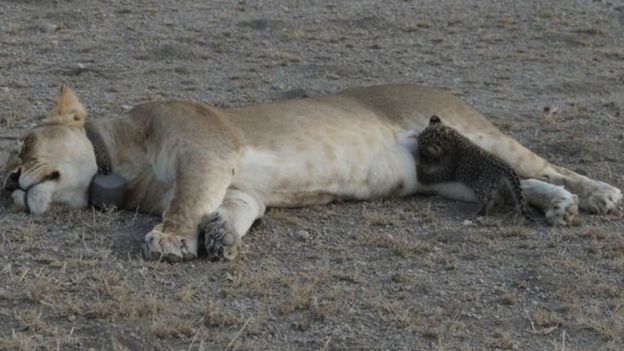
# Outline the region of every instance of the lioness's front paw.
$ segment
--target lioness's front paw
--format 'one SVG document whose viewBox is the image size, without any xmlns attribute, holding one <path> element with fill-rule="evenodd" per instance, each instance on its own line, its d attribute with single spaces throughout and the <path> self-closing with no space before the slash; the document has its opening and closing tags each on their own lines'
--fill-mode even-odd
<svg viewBox="0 0 624 351">
<path fill-rule="evenodd" d="M 578 216 L 578 199 L 577 195 L 565 192 L 568 194 L 558 196 L 551 201 L 549 206 L 545 212 L 545 216 L 548 222 L 553 225 L 566 225 L 573 224 L 574 219 Z"/>
<path fill-rule="evenodd" d="M 602 214 L 607 213 L 615 209 L 622 200 L 622 191 L 606 183 L 598 181 L 595 181 L 588 185 L 583 194 L 579 194 L 580 200 L 579 199 L 581 209 L 588 212 Z"/>
<path fill-rule="evenodd" d="M 149 233 L 145 236 L 144 247 L 144 255 L 146 259 L 159 260 L 164 260 L 170 262 L 175 262 L 191 260 L 197 257 L 197 240 L 195 237 L 191 237 L 169 234 L 162 231 L 162 226 L 160 223 Z"/>
<path fill-rule="evenodd" d="M 223 220 L 219 214 L 215 213 L 208 216 L 200 223 L 199 230 L 204 236 L 204 244 L 209 259 L 214 261 L 218 260 L 222 257 L 228 260 L 232 260 L 238 256 L 241 240 L 238 234 Z"/>
</svg>

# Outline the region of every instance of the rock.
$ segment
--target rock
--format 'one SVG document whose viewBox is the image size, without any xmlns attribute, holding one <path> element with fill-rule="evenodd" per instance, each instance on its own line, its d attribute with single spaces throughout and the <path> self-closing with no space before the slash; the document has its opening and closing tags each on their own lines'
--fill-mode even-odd
<svg viewBox="0 0 624 351">
<path fill-rule="evenodd" d="M 473 221 L 467 219 L 465 220 L 461 223 L 465 226 L 469 226 L 474 225 Z"/>
<path fill-rule="evenodd" d="M 232 273 L 226 272 L 225 277 L 226 280 L 230 282 L 233 282 L 235 279 L 234 275 L 230 274 Z"/>
<path fill-rule="evenodd" d="M 42 32 L 48 34 L 49 34 L 53 33 L 57 31 L 59 27 L 57 25 L 50 23 L 44 22 L 46 23 L 43 23 L 39 24 L 38 29 Z"/>
<path fill-rule="evenodd" d="M 298 239 L 303 241 L 307 241 L 310 237 L 310 235 L 308 231 L 304 230 L 300 230 L 295 233 L 295 234 Z"/>
</svg>

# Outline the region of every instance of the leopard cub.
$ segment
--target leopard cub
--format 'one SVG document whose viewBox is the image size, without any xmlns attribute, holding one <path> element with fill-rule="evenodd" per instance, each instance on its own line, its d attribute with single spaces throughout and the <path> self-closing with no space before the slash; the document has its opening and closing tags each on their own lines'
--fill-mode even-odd
<svg viewBox="0 0 624 351">
<path fill-rule="evenodd" d="M 429 125 L 417 136 L 418 150 L 416 154 L 417 160 L 417 178 L 419 182 L 425 185 L 456 182 L 465 185 L 474 191 L 477 200 L 481 206 L 478 215 L 486 215 L 498 197 L 505 199 L 511 198 L 515 204 L 518 210 L 527 221 L 534 222 L 529 212 L 521 189 L 519 177 L 512 167 L 487 152 L 451 127 L 443 124 L 440 118 L 434 115 L 430 118 Z"/>
</svg>

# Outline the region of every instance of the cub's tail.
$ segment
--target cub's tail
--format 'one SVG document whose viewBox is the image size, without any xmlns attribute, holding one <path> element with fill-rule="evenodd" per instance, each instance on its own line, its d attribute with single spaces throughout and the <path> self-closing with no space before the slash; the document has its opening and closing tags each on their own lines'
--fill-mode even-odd
<svg viewBox="0 0 624 351">
<path fill-rule="evenodd" d="M 526 200 L 523 194 L 521 186 L 520 179 L 516 172 L 510 167 L 505 167 L 505 177 L 509 187 L 516 208 L 525 219 L 529 223 L 535 223 L 535 220 L 531 214 L 528 208 Z"/>
</svg>

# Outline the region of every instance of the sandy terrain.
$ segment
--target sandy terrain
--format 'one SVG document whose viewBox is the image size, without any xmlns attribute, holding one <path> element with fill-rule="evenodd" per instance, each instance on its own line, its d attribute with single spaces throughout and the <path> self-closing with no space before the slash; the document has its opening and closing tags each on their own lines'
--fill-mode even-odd
<svg viewBox="0 0 624 351">
<path fill-rule="evenodd" d="M 142 237 L 159 219 L 139 214 L 56 209 L 44 217 L 31 217 L 13 210 L 4 199 L 0 203 L 0 349 L 109 350 L 620 350 L 624 349 L 624 238 L 622 212 L 604 216 L 584 215 L 578 227 L 548 229 L 544 236 L 514 224 L 500 213 L 487 225 L 462 225 L 476 207 L 435 197 L 420 197 L 369 203 L 346 203 L 300 209 L 273 209 L 246 236 L 243 256 L 231 263 L 202 260 L 176 265 L 144 261 L 140 256 Z M 398 82 L 408 82 L 450 89 L 491 118 L 498 126 L 552 161 L 619 187 L 624 186 L 622 156 L 624 149 L 624 4 L 612 0 L 520 1 L 252 1 L 4 1 L 0 1 L 0 136 L 19 136 L 49 110 L 61 81 L 73 87 L 87 105 L 91 118 L 111 118 L 144 100 L 180 98 L 193 99 L 225 106 L 334 92 L 347 87 Z M 12 140 L 0 139 L 0 163 L 4 163 Z M 556 114 L 543 115 L 544 107 L 557 108 Z"/>
</svg>

